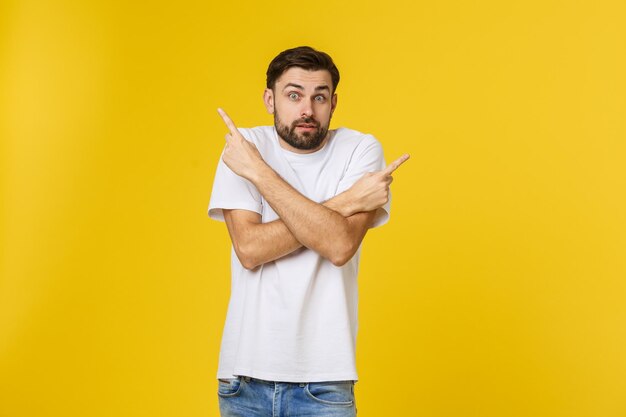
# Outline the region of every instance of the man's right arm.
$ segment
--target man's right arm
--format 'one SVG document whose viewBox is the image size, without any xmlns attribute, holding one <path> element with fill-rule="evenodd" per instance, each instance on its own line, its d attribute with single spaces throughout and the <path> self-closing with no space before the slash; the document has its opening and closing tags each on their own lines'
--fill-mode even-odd
<svg viewBox="0 0 626 417">
<path fill-rule="evenodd" d="M 370 208 L 354 208 L 354 204 L 349 205 L 351 213 L 359 213 L 347 217 L 323 204 L 319 204 L 302 195 L 267 165 L 254 145 L 243 137 L 233 122 L 223 110 L 217 109 L 230 131 L 226 136 L 226 145 L 222 154 L 222 160 L 233 173 L 248 181 L 276 212 L 296 241 L 308 248 L 313 250 L 337 266 L 343 265 L 354 255 L 375 218 L 376 210 L 386 204 L 388 200 L 389 186 L 392 180 L 391 173 L 410 157 L 406 154 L 382 170 L 364 175 L 345 193 L 359 189 L 368 197 L 365 206 L 372 205 L 373 196 L 384 196 L 381 203 L 376 203 Z M 257 253 L 249 248 L 260 247 L 256 242 L 256 233 L 248 233 L 250 229 L 259 224 L 257 218 L 246 217 L 243 225 L 237 224 L 229 229 L 235 249 L 242 254 Z M 272 255 L 278 257 L 298 247 L 292 239 L 288 244 L 280 246 Z M 255 256 L 241 256 L 243 264 L 250 266 L 258 264 Z M 360 201 L 356 198 L 347 198 L 347 202 Z M 356 187 L 360 183 L 365 187 Z M 373 190 L 368 186 L 374 184 Z M 261 257 L 261 261 L 269 257 Z"/>
<path fill-rule="evenodd" d="M 236 209 L 234 210 L 223 210 L 225 221 L 236 253 L 242 265 L 248 269 L 253 269 L 258 266 L 285 256 L 303 246 L 296 238 L 283 221 L 279 219 L 268 223 L 262 223 L 260 214 L 247 210 Z M 358 234 L 359 242 L 375 219 L 377 209 L 383 206 L 388 201 L 388 184 L 377 177 L 377 173 L 370 173 L 365 175 L 348 190 L 323 203 L 324 206 L 336 212 L 346 218 L 355 227 L 351 228 Z"/>
</svg>

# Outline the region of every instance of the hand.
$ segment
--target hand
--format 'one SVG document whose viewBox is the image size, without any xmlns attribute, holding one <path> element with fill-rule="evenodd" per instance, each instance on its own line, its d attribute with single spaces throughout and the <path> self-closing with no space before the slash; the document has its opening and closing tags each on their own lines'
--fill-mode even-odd
<svg viewBox="0 0 626 417">
<path fill-rule="evenodd" d="M 225 137 L 226 143 L 222 157 L 225 164 L 236 174 L 253 182 L 259 171 L 267 166 L 263 160 L 261 155 L 255 145 L 244 138 L 228 115 L 219 107 L 218 112 L 229 130 Z"/>
<path fill-rule="evenodd" d="M 347 191 L 352 201 L 352 213 L 371 211 L 383 207 L 389 200 L 389 187 L 393 180 L 392 173 L 402 165 L 411 156 L 405 154 L 388 165 L 384 170 L 365 174 Z"/>
</svg>

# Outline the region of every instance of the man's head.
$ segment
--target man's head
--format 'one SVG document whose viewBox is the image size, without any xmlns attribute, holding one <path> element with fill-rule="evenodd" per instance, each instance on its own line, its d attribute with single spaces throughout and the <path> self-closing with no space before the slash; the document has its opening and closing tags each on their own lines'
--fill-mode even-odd
<svg viewBox="0 0 626 417">
<path fill-rule="evenodd" d="M 272 60 L 266 73 L 266 87 L 273 90 L 276 82 L 284 72 L 293 67 L 296 67 L 311 71 L 324 70 L 328 71 L 331 76 L 332 82 L 332 89 L 331 94 L 335 94 L 340 78 L 340 74 L 331 57 L 327 54 L 307 46 L 303 46 L 283 51 Z"/>
<path fill-rule="evenodd" d="M 294 151 L 313 151 L 319 149 L 323 144 L 327 136 L 331 117 L 337 102 L 337 97 L 335 93 L 339 80 L 339 72 L 329 55 L 306 46 L 291 49 L 281 52 L 270 64 L 267 71 L 267 87 L 264 93 L 264 102 L 269 113 L 274 115 L 274 120 L 277 131 L 282 140 Z"/>
</svg>

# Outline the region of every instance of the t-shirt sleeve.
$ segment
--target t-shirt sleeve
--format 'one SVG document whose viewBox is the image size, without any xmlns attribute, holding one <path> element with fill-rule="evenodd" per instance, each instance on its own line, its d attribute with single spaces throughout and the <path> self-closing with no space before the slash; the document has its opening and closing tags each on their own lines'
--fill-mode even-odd
<svg viewBox="0 0 626 417">
<path fill-rule="evenodd" d="M 371 135 L 365 135 L 364 139 L 360 142 L 353 154 L 347 169 L 339 184 L 337 192 L 338 194 L 347 190 L 366 173 L 382 170 L 386 167 L 382 147 L 378 141 Z M 383 207 L 378 210 L 372 227 L 378 227 L 388 222 L 389 218 L 391 199 L 391 194 L 389 200 Z"/>
<path fill-rule="evenodd" d="M 260 194 L 256 188 L 252 183 L 236 174 L 224 163 L 220 155 L 212 190 L 208 212 L 210 218 L 224 222 L 223 209 L 242 209 L 251 211 L 262 214 L 262 199 Z"/>
</svg>

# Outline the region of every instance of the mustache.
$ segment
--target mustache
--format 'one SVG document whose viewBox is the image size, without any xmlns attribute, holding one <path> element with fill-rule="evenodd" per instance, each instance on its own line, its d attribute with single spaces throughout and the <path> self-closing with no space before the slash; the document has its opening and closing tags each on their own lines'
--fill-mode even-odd
<svg viewBox="0 0 626 417">
<path fill-rule="evenodd" d="M 317 127 L 321 126 L 320 125 L 320 123 L 312 117 L 307 117 L 305 118 L 299 119 L 295 121 L 292 123 L 292 127 L 296 128 L 295 127 L 300 124 L 313 124 Z"/>
</svg>

